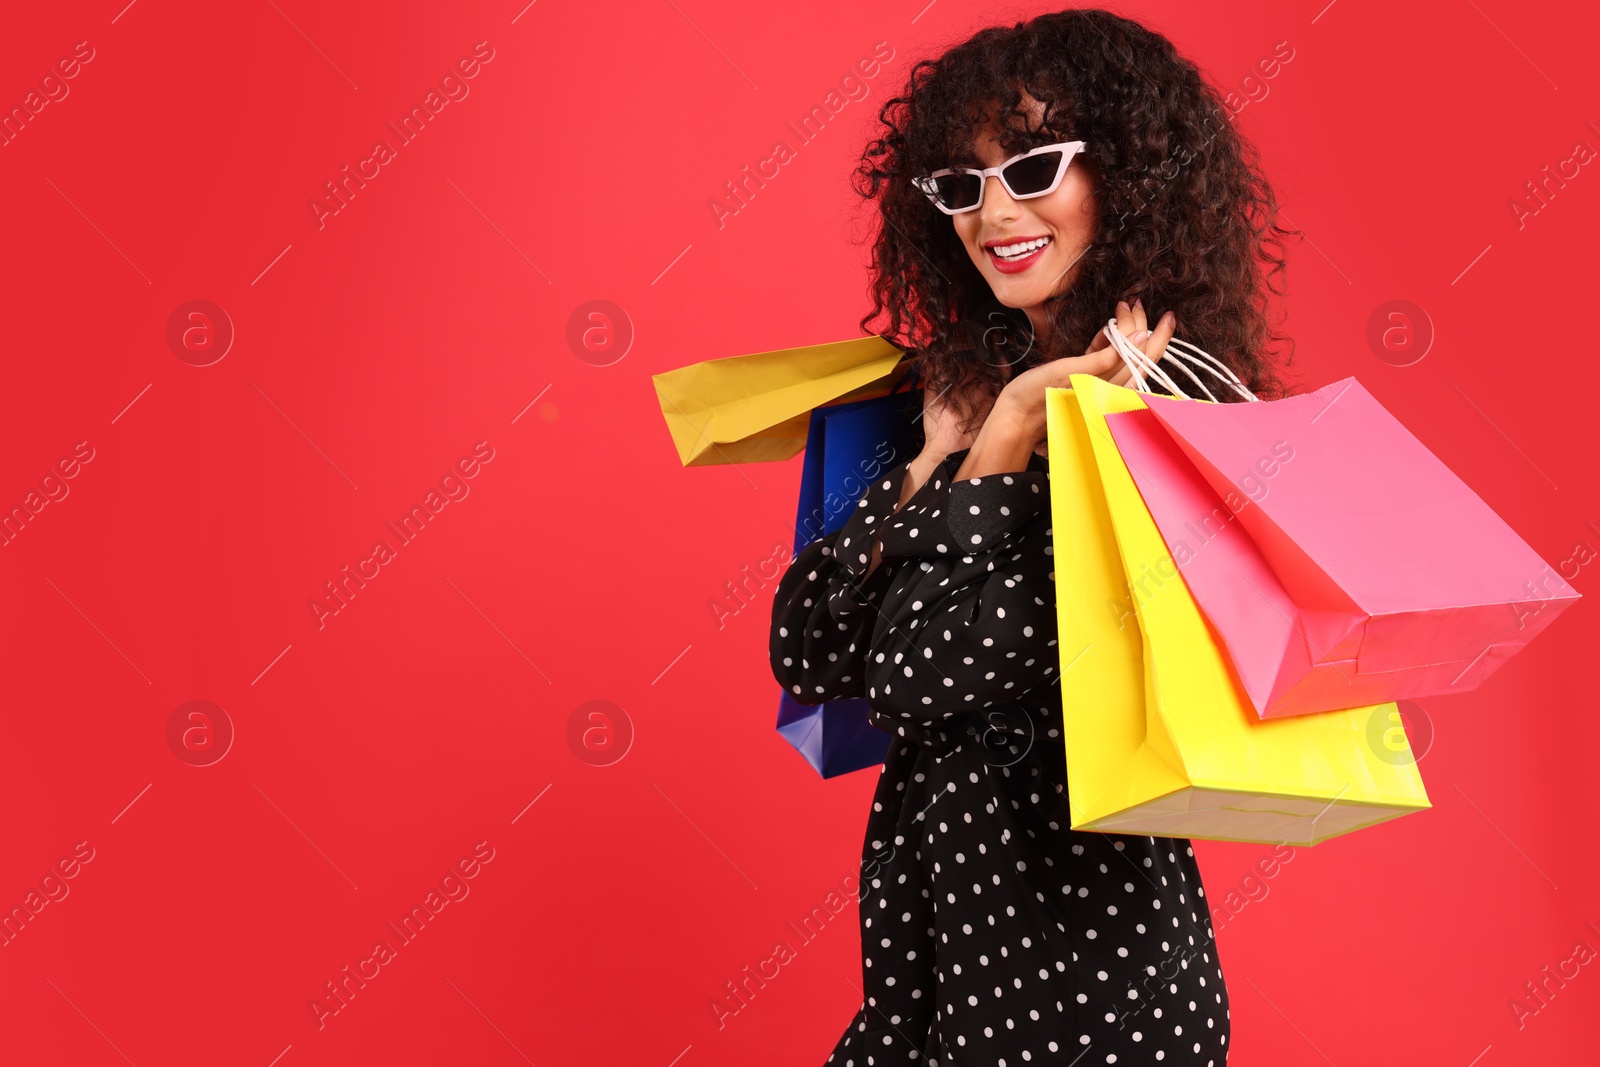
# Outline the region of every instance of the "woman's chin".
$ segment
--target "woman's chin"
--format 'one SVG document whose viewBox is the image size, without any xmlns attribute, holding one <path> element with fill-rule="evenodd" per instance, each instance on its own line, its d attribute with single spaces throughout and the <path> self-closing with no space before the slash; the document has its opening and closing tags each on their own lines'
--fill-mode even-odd
<svg viewBox="0 0 1600 1067">
<path fill-rule="evenodd" d="M 990 288 L 996 300 L 1010 308 L 1021 309 L 1037 306 L 1042 303 L 1048 294 L 1043 286 L 1035 283 L 1032 279 L 1024 283 L 1013 276 L 995 273 L 986 275 Z"/>
</svg>

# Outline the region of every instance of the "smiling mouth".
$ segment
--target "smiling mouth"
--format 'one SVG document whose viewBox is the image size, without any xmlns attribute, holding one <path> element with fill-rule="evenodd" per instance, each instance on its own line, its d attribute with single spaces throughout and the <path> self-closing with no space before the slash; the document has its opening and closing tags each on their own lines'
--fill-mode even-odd
<svg viewBox="0 0 1600 1067">
<path fill-rule="evenodd" d="M 987 252 L 1002 262 L 1016 262 L 1027 258 L 1052 243 L 1051 237 L 1039 237 L 1006 244 L 989 244 L 985 246 Z"/>
</svg>

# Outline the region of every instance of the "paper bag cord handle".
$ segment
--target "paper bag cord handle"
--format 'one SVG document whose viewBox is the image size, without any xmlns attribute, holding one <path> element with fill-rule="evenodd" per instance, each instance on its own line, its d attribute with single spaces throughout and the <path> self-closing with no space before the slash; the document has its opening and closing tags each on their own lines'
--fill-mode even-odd
<svg viewBox="0 0 1600 1067">
<path fill-rule="evenodd" d="M 1228 367 L 1196 346 L 1174 337 L 1170 339 L 1165 355 L 1173 357 L 1173 365 L 1184 373 L 1207 398 L 1215 403 L 1216 398 L 1190 367 L 1201 369 L 1231 388 L 1248 401 L 1260 401 Z M 1165 374 L 1159 365 L 1126 338 L 1118 328 L 1115 319 L 1110 319 L 1102 330 L 1129 368 L 1137 391 L 1150 392 L 1146 376 L 1159 382 L 1178 398 L 1193 399 Z"/>
</svg>

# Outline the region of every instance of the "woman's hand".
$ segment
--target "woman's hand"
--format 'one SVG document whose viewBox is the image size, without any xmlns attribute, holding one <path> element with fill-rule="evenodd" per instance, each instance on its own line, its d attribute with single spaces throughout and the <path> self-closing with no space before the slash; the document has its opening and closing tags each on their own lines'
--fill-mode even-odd
<svg viewBox="0 0 1600 1067">
<path fill-rule="evenodd" d="M 996 401 L 992 416 L 1005 419 L 1008 428 L 1031 448 L 1046 440 L 1045 389 L 1051 387 L 1070 387 L 1071 374 L 1092 374 L 1122 387 L 1132 380 L 1132 372 L 1102 330 L 1083 356 L 1061 358 L 1032 368 L 1010 380 Z M 1131 306 L 1119 300 L 1116 310 L 1116 327 L 1153 362 L 1161 360 L 1176 328 L 1175 314 L 1168 310 L 1151 330 L 1140 300 Z"/>
<path fill-rule="evenodd" d="M 923 414 L 924 446 L 919 455 L 908 462 L 895 512 L 900 511 L 931 477 L 933 472 L 950 454 L 973 446 L 998 399 L 993 392 L 978 385 L 953 386 L 926 402 Z M 972 403 L 972 418 L 963 420 L 950 395 L 958 390 Z M 881 541 L 875 538 L 869 566 L 862 580 L 874 573 L 881 560 Z"/>
<path fill-rule="evenodd" d="M 962 386 L 952 386 L 926 403 L 923 415 L 924 443 L 923 454 L 941 460 L 952 453 L 970 447 L 976 438 L 997 400 L 995 393 L 977 384 Z M 970 419 L 962 420 L 954 396 L 958 393 L 967 399 L 973 413 Z"/>
<path fill-rule="evenodd" d="M 1045 388 L 1070 386 L 1071 374 L 1092 374 L 1121 386 L 1132 380 L 1132 372 L 1102 330 L 1083 356 L 1060 358 L 1032 368 L 1011 379 L 1002 391 L 954 479 L 959 480 L 1026 469 L 1029 457 L 1047 437 Z M 1161 359 L 1176 327 L 1175 315 L 1168 310 L 1151 331 L 1141 301 L 1131 306 L 1119 300 L 1115 324 L 1128 340 L 1154 361 Z"/>
<path fill-rule="evenodd" d="M 926 402 L 923 416 L 924 446 L 920 454 L 910 462 L 901 501 L 902 506 L 931 476 L 932 472 L 949 454 L 972 447 L 996 403 L 997 395 L 978 384 L 952 386 Z M 972 411 L 970 419 L 963 420 L 952 395 L 958 392 L 968 400 Z"/>
</svg>

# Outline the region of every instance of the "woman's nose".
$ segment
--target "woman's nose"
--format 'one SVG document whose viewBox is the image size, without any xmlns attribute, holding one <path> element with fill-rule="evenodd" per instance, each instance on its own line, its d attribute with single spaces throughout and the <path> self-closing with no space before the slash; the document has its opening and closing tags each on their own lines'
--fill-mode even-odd
<svg viewBox="0 0 1600 1067">
<path fill-rule="evenodd" d="M 1015 218 L 1018 211 L 1016 201 L 1011 197 L 998 177 L 991 175 L 986 180 L 981 211 L 986 221 L 999 221 Z"/>
</svg>

